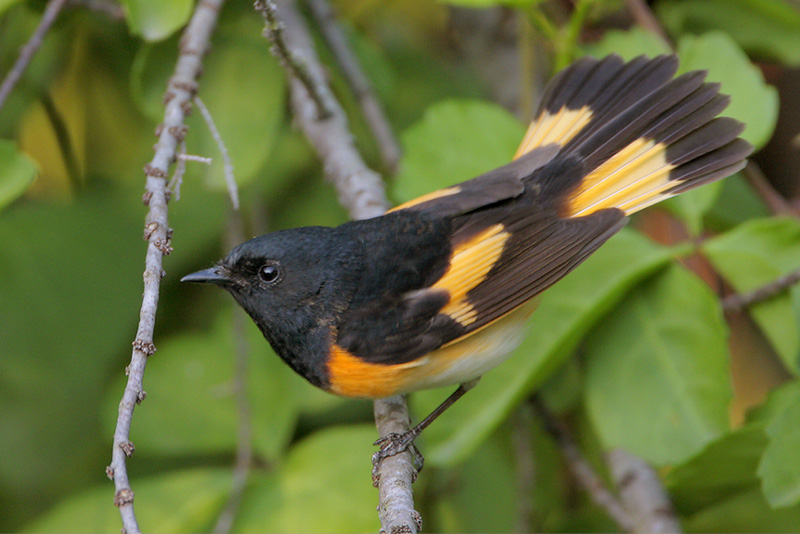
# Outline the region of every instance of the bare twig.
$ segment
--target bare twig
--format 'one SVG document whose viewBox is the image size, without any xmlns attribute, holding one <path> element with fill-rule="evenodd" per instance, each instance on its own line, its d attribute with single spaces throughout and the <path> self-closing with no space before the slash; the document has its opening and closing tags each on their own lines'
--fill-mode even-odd
<svg viewBox="0 0 800 534">
<path fill-rule="evenodd" d="M 659 22 L 646 2 L 642 0 L 625 0 L 626 6 L 637 24 L 658 35 L 666 43 L 672 48 L 674 47 L 669 37 L 663 27 Z"/>
<path fill-rule="evenodd" d="M 607 460 L 610 466 L 612 476 L 616 484 L 625 509 L 629 512 L 633 523 L 633 532 L 644 534 L 666 534 L 682 532 L 681 526 L 668 495 L 657 474 L 650 465 L 643 460 L 621 449 L 614 449 L 607 454 Z"/>
<path fill-rule="evenodd" d="M 610 517 L 625 531 L 632 532 L 634 527 L 633 520 L 616 497 L 606 486 L 601 478 L 583 455 L 564 424 L 553 415 L 538 396 L 534 395 L 531 399 L 531 403 L 542 421 L 545 428 L 554 439 L 564 455 L 568 466 L 578 481 L 589 494 L 593 501 L 607 512 Z"/>
<path fill-rule="evenodd" d="M 184 139 L 179 145 L 176 156 L 177 159 L 172 178 L 170 180 L 167 185 L 167 189 L 170 195 L 175 198 L 176 201 L 180 199 L 180 193 L 186 169 L 186 144 Z"/>
<path fill-rule="evenodd" d="M 742 170 L 743 174 L 751 186 L 761 198 L 773 214 L 782 214 L 797 215 L 798 213 L 789 202 L 780 194 L 773 187 L 755 162 L 749 160 L 746 167 Z"/>
<path fill-rule="evenodd" d="M 209 157 L 202 156 L 183 153 L 179 153 L 177 156 L 178 159 L 185 162 L 190 161 L 207 165 L 211 165 L 213 163 L 213 159 Z"/>
<path fill-rule="evenodd" d="M 265 22 L 264 34 L 273 44 L 271 51 L 280 61 L 282 66 L 289 71 L 292 77 L 304 85 L 308 95 L 316 105 L 317 119 L 323 120 L 331 116 L 333 112 L 332 97 L 327 87 L 321 83 L 322 77 L 313 75 L 302 57 L 297 57 L 287 43 L 284 34 L 284 24 L 276 15 L 276 5 L 274 0 L 257 0 L 254 4 L 256 10 L 260 12 L 264 18 Z"/>
<path fill-rule="evenodd" d="M 112 1 L 102 0 L 68 0 L 69 7 L 76 8 L 82 8 L 102 14 L 115 21 L 122 21 L 125 17 L 124 11 L 121 5 Z"/>
<path fill-rule="evenodd" d="M 388 171 L 395 173 L 401 156 L 401 150 L 381 104 L 374 94 L 370 81 L 362 70 L 356 57 L 351 50 L 333 9 L 327 0 L 309 0 L 308 4 L 312 14 L 316 20 L 324 38 L 339 65 L 361 108 L 365 119 L 377 143 L 384 166 Z"/>
<path fill-rule="evenodd" d="M 321 121 L 317 102 L 312 98 L 305 83 L 297 79 L 293 67 L 284 66 L 291 77 L 290 86 L 291 98 L 295 119 L 323 161 L 326 175 L 337 189 L 340 201 L 349 211 L 353 218 L 361 219 L 379 215 L 389 207 L 380 176 L 367 167 L 354 145 L 343 110 L 334 99 L 330 98 L 331 116 Z M 411 452 L 406 452 L 387 458 L 381 463 L 378 476 L 380 497 L 379 512 L 382 528 L 387 533 L 404 532 L 413 534 L 419 530 L 419 514 L 414 512 L 411 485 L 414 475 Z M 300 59 L 307 68 L 310 79 L 316 84 L 323 84 L 322 67 L 318 61 L 308 29 L 298 12 L 294 0 L 285 0 L 280 3 L 279 13 L 286 26 L 287 45 L 292 51 L 291 57 Z M 376 424 L 381 437 L 393 432 L 401 433 L 409 430 L 407 405 L 402 397 L 394 397 L 375 401 Z M 331 94 L 326 88 L 325 94 Z"/>
<path fill-rule="evenodd" d="M 219 517 L 213 531 L 216 534 L 228 534 L 231 530 L 246 487 L 252 462 L 252 430 L 250 405 L 247 388 L 249 344 L 247 338 L 244 312 L 237 306 L 232 304 L 233 335 L 236 346 L 234 385 L 238 425 L 237 450 L 233 476 L 233 485 L 228 502 Z M 241 215 L 238 210 L 232 209 L 229 216 L 229 226 L 227 242 L 227 249 L 231 249 L 235 245 L 244 241 L 244 233 Z"/>
<path fill-rule="evenodd" d="M 239 197 L 237 184 L 235 180 L 233 164 L 226 146 L 216 126 L 212 116 L 208 109 L 198 95 L 194 99 L 196 105 L 208 127 L 219 149 L 223 159 L 224 165 L 224 173 L 227 187 L 231 202 L 235 210 L 239 210 Z"/>
<path fill-rule="evenodd" d="M 730 312 L 738 312 L 755 304 L 769 299 L 781 293 L 793 285 L 800 283 L 800 269 L 797 269 L 762 286 L 752 291 L 746 293 L 729 295 L 722 300 L 722 306 L 725 311 Z"/>
<path fill-rule="evenodd" d="M 180 51 L 174 74 L 168 83 L 164 121 L 161 125 L 153 159 L 145 166 L 146 182 L 143 200 L 149 207 L 145 228 L 145 237 L 148 242 L 144 275 L 144 291 L 139 321 L 130 364 L 127 368 L 128 379 L 119 408 L 112 453 L 112 461 L 106 472 L 116 483 L 115 503 L 119 508 L 125 532 L 131 534 L 140 532 L 133 507 L 134 494 L 128 480 L 126 457 L 133 453 L 134 448 L 129 439 L 130 428 L 134 407 L 144 399 L 143 376 L 148 357 L 154 353 L 153 335 L 161 281 L 163 275 L 162 258 L 171 252 L 168 218 L 166 179 L 170 165 L 175 161 L 177 149 L 185 134 L 184 119 L 197 88 L 197 79 L 201 71 L 202 59 L 208 48 L 223 0 L 205 0 L 198 3 L 181 40 Z"/>
<path fill-rule="evenodd" d="M 56 19 L 64 5 L 66 0 L 49 0 L 40 22 L 36 29 L 28 41 L 21 50 L 17 60 L 5 78 L 0 86 L 0 110 L 5 101 L 23 74 L 33 57 L 40 47 L 46 34 Z"/>
<path fill-rule="evenodd" d="M 517 493 L 517 512 L 515 526 L 515 532 L 533 532 L 533 520 L 534 516 L 533 501 L 533 492 L 535 485 L 536 468 L 534 455 L 532 431 L 533 417 L 529 404 L 523 403 L 517 408 L 512 421 L 513 426 L 512 435 L 514 452 Z"/>
</svg>

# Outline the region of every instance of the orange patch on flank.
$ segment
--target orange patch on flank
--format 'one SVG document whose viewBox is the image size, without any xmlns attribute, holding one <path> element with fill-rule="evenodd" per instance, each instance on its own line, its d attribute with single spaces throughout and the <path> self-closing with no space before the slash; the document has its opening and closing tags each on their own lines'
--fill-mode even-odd
<svg viewBox="0 0 800 534">
<path fill-rule="evenodd" d="M 460 192 L 460 187 L 456 186 L 438 190 L 426 194 L 404 203 L 389 210 L 386 212 L 389 213 L 405 209 L 433 200 L 444 197 L 456 194 Z"/>
<path fill-rule="evenodd" d="M 413 370 L 419 363 L 415 361 L 399 364 L 378 364 L 367 362 L 357 357 L 338 345 L 333 343 L 327 364 L 330 385 L 329 390 L 333 393 L 346 397 L 375 398 L 387 397 L 402 391 Z"/>
</svg>

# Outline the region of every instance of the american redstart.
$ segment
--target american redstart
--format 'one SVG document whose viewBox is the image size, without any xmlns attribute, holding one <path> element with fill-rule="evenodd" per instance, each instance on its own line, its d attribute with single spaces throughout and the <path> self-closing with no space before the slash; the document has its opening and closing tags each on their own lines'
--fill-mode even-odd
<svg viewBox="0 0 800 534">
<path fill-rule="evenodd" d="M 393 436 L 382 444 L 382 457 L 402 451 L 436 417 L 463 394 L 476 379 L 505 360 L 519 344 L 537 295 L 574 269 L 625 224 L 630 214 L 687 190 L 725 177 L 741 169 L 753 147 L 738 137 L 744 124 L 718 116 L 730 99 L 718 93 L 720 84 L 704 82 L 706 72 L 696 71 L 674 78 L 678 62 L 676 56 L 640 57 L 626 63 L 618 55 L 599 60 L 584 58 L 559 73 L 547 86 L 535 120 L 531 124 L 512 163 L 462 183 L 424 195 L 375 218 L 349 222 L 337 227 L 306 227 L 274 232 L 242 243 L 214 267 L 188 275 L 182 281 L 213 283 L 227 289 L 251 317 L 280 357 L 313 385 L 346 397 L 377 398 L 450 384 L 461 384 L 454 394 L 405 436 Z"/>
</svg>

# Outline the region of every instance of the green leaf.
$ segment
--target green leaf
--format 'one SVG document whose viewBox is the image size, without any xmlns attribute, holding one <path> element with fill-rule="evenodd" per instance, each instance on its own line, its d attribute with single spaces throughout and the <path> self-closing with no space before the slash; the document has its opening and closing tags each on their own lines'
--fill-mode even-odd
<svg viewBox="0 0 800 534">
<path fill-rule="evenodd" d="M 38 165 L 26 155 L 18 150 L 13 142 L 0 138 L 0 169 L 4 169 L 0 178 L 0 211 L 14 200 L 23 194 L 35 178 L 38 172 Z"/>
<path fill-rule="evenodd" d="M 587 54 L 600 59 L 611 54 L 617 54 L 627 61 L 643 54 L 649 57 L 653 57 L 663 54 L 670 54 L 671 50 L 668 44 L 656 34 L 639 26 L 635 26 L 626 31 L 616 30 L 611 30 L 605 33 L 601 39 L 593 43 L 584 46 L 584 50 Z"/>
<path fill-rule="evenodd" d="M 767 423 L 766 431 L 769 441 L 758 469 L 758 474 L 762 479 L 764 495 L 772 507 L 783 508 L 800 504 L 800 464 L 797 454 L 800 448 L 800 384 L 796 382 L 784 392 L 784 408 L 773 415 L 771 422 Z"/>
<path fill-rule="evenodd" d="M 21 0 L 0 0 L 0 15 L 11 7 L 15 4 L 19 2 Z"/>
<path fill-rule="evenodd" d="M 721 192 L 723 183 L 721 182 L 715 182 L 689 191 L 672 198 L 666 200 L 664 206 L 670 211 L 684 221 L 689 231 L 692 236 L 697 236 L 702 232 L 703 226 L 703 218 L 706 212 L 708 212 L 715 203 Z"/>
<path fill-rule="evenodd" d="M 581 341 L 584 334 L 639 280 L 669 263 L 670 251 L 656 246 L 633 231 L 623 230 L 602 247 L 579 268 L 544 294 L 539 309 L 533 314 L 528 335 L 513 357 L 484 376 L 480 383 L 422 434 L 420 442 L 427 459 L 432 465 L 452 465 L 464 460 L 506 417 L 516 405 L 557 370 Z M 417 393 L 412 398 L 412 407 L 418 416 L 426 415 L 451 392 L 452 388 Z"/>
<path fill-rule="evenodd" d="M 586 404 L 588 413 L 600 438 L 608 449 L 621 447 L 657 465 L 675 464 L 685 460 L 727 429 L 731 386 L 728 368 L 727 331 L 715 296 L 705 284 L 680 267 L 675 266 L 665 273 L 645 282 L 596 328 L 587 340 Z"/>
<path fill-rule="evenodd" d="M 255 476 L 242 502 L 236 525 L 237 532 L 374 532 L 379 526 L 375 508 L 379 496 L 370 481 L 370 458 L 375 449 L 371 443 L 378 437 L 373 426 L 354 427 L 334 427 L 317 432 L 291 448 L 289 456 L 276 472 L 263 476 Z"/>
<path fill-rule="evenodd" d="M 400 202 L 405 202 L 426 193 L 466 180 L 510 162 L 524 134 L 524 128 L 520 122 L 499 106 L 478 100 L 449 100 L 429 106 L 422 120 L 405 131 L 401 137 L 405 155 L 396 179 L 395 195 Z"/>
<path fill-rule="evenodd" d="M 232 476 L 230 469 L 217 469 L 206 468 L 177 471 L 132 481 L 135 493 L 137 519 L 144 532 L 208 532 L 212 529 L 217 516 L 224 505 L 230 490 Z M 113 504 L 114 489 L 112 484 L 106 483 L 65 499 L 43 516 L 26 527 L 25 532 L 119 532 L 121 525 L 119 511 Z"/>
<path fill-rule="evenodd" d="M 800 11 L 787 0 L 661 0 L 655 6 L 658 17 L 674 36 L 689 33 L 698 34 L 713 30 L 723 30 L 751 55 L 772 61 L 776 60 L 791 65 L 800 65 Z"/>
<path fill-rule="evenodd" d="M 767 442 L 763 424 L 752 423 L 725 434 L 718 439 L 707 444 L 701 451 L 684 463 L 677 466 L 666 475 L 665 484 L 669 490 L 674 504 L 682 514 L 694 513 L 758 484 L 756 472 L 758 464 Z"/>
<path fill-rule="evenodd" d="M 227 313 L 220 314 L 214 326 L 202 333 L 190 332 L 167 339 L 159 348 L 159 357 L 152 358 L 147 369 L 147 402 L 136 410 L 135 441 L 139 450 L 154 454 L 181 455 L 223 453 L 235 450 L 238 424 L 233 380 L 235 345 L 231 324 L 231 307 L 227 306 Z M 242 318 L 247 324 L 247 341 L 250 351 L 248 366 L 248 388 L 254 448 L 256 452 L 271 460 L 276 459 L 290 438 L 298 415 L 299 392 L 306 387 L 270 349 L 250 319 Z M 121 376 L 118 386 L 110 388 L 106 406 L 108 431 L 113 432 L 120 392 L 125 386 Z"/>
<path fill-rule="evenodd" d="M 739 293 L 745 293 L 758 288 L 800 267 L 800 257 L 796 254 L 800 243 L 800 223 L 796 218 L 782 217 L 751 220 L 729 232 L 709 240 L 703 244 L 702 250 L 717 270 Z M 749 312 L 770 341 L 788 370 L 795 375 L 800 374 L 800 288 L 796 285 L 779 295 L 750 307 Z"/>
<path fill-rule="evenodd" d="M 695 70 L 708 70 L 708 81 L 721 82 L 721 92 L 731 96 L 731 102 L 722 115 L 732 117 L 745 123 L 747 127 L 741 136 L 758 148 L 766 144 L 774 130 L 778 114 L 778 94 L 775 88 L 766 84 L 760 70 L 750 62 L 746 55 L 731 37 L 721 32 L 712 32 L 699 37 L 683 36 L 678 43 L 678 54 L 680 58 L 680 72 Z"/>
<path fill-rule="evenodd" d="M 769 506 L 759 488 L 753 487 L 705 509 L 690 517 L 685 519 L 683 523 L 687 532 L 728 532 L 732 533 L 749 532 L 773 532 L 777 533 L 796 532 L 800 531 L 800 506 L 775 510 Z"/>
<path fill-rule="evenodd" d="M 193 0 L 121 0 L 130 30 L 147 41 L 159 41 L 165 39 L 184 26 L 189 19 L 194 5 Z"/>
</svg>

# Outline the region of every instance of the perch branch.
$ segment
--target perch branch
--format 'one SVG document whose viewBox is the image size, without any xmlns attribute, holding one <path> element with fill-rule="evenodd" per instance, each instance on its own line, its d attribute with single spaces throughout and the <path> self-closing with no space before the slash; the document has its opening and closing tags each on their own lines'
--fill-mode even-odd
<svg viewBox="0 0 800 534">
<path fill-rule="evenodd" d="M 128 479 L 126 457 L 132 455 L 134 448 L 129 438 L 134 407 L 144 399 L 143 376 L 148 357 L 154 353 L 153 335 L 161 281 L 164 274 L 162 264 L 163 256 L 171 252 L 167 203 L 168 199 L 166 179 L 170 165 L 177 159 L 177 150 L 186 133 L 184 119 L 190 108 L 202 66 L 202 59 L 208 48 L 223 0 L 204 0 L 198 3 L 181 40 L 179 56 L 165 96 L 166 104 L 163 124 L 158 128 L 158 138 L 153 159 L 145 166 L 146 182 L 143 200 L 149 208 L 145 228 L 145 237 L 148 242 L 145 264 L 143 297 L 138 326 L 130 363 L 126 370 L 128 378 L 119 409 L 114 438 L 111 463 L 106 472 L 114 481 L 116 489 L 114 502 L 118 506 L 126 534 L 134 534 L 140 531 L 133 508 L 134 495 Z"/>
<path fill-rule="evenodd" d="M 388 207 L 383 185 L 379 175 L 367 167 L 354 145 L 344 112 L 327 90 L 309 90 L 306 84 L 295 76 L 295 69 L 288 65 L 283 65 L 290 77 L 290 97 L 295 118 L 323 162 L 326 176 L 335 186 L 341 203 L 347 208 L 353 218 L 360 219 L 381 215 Z M 380 502 L 378 507 L 382 530 L 388 533 L 403 532 L 413 534 L 419 530 L 420 516 L 414 509 L 411 486 L 415 473 L 410 451 L 386 459 L 381 464 L 378 476 Z M 323 69 L 318 60 L 308 30 L 297 9 L 294 1 L 286 0 L 280 3 L 279 14 L 286 28 L 287 47 L 293 52 L 288 56 L 303 61 L 314 87 L 324 86 Z M 404 432 L 409 429 L 407 405 L 401 396 L 375 401 L 376 423 L 380 435 L 384 436 L 391 432 Z M 328 95 L 331 114 L 325 119 L 320 119 L 321 115 L 318 102 L 310 95 L 315 93 Z M 263 10 L 263 3 L 257 1 L 256 8 Z"/>
<path fill-rule="evenodd" d="M 389 172 L 394 173 L 397 169 L 401 155 L 401 150 L 391 126 L 380 102 L 376 97 L 369 79 L 363 71 L 355 55 L 350 48 L 346 37 L 337 19 L 335 12 L 327 0 L 309 0 L 308 4 L 324 38 L 340 67 L 358 102 L 368 126 L 378 146 L 384 166 Z"/>
<path fill-rule="evenodd" d="M 745 293 L 729 295 L 722 300 L 722 307 L 727 312 L 738 312 L 755 304 L 769 299 L 779 294 L 794 285 L 800 282 L 800 269 L 796 269 L 783 276 L 752 291 Z"/>
<path fill-rule="evenodd" d="M 21 77 L 35 54 L 41 46 L 45 36 L 58 16 L 66 1 L 67 0 L 50 0 L 47 5 L 43 14 L 42 18 L 33 34 L 21 50 L 16 62 L 8 73 L 0 86 L 0 110 L 7 98 Z"/>
<path fill-rule="evenodd" d="M 607 455 L 607 461 L 611 469 L 611 473 L 620 495 L 623 505 L 630 515 L 633 522 L 633 532 L 643 534 L 677 534 L 682 532 L 681 526 L 668 495 L 657 474 L 647 462 L 621 449 L 613 449 Z"/>
<path fill-rule="evenodd" d="M 531 403 L 539 416 L 546 430 L 553 438 L 565 457 L 568 467 L 596 504 L 605 510 L 608 515 L 625 531 L 632 532 L 634 527 L 633 520 L 614 494 L 608 489 L 603 481 L 582 453 L 563 423 L 554 416 L 539 397 L 535 395 L 531 399 Z"/>
</svg>

